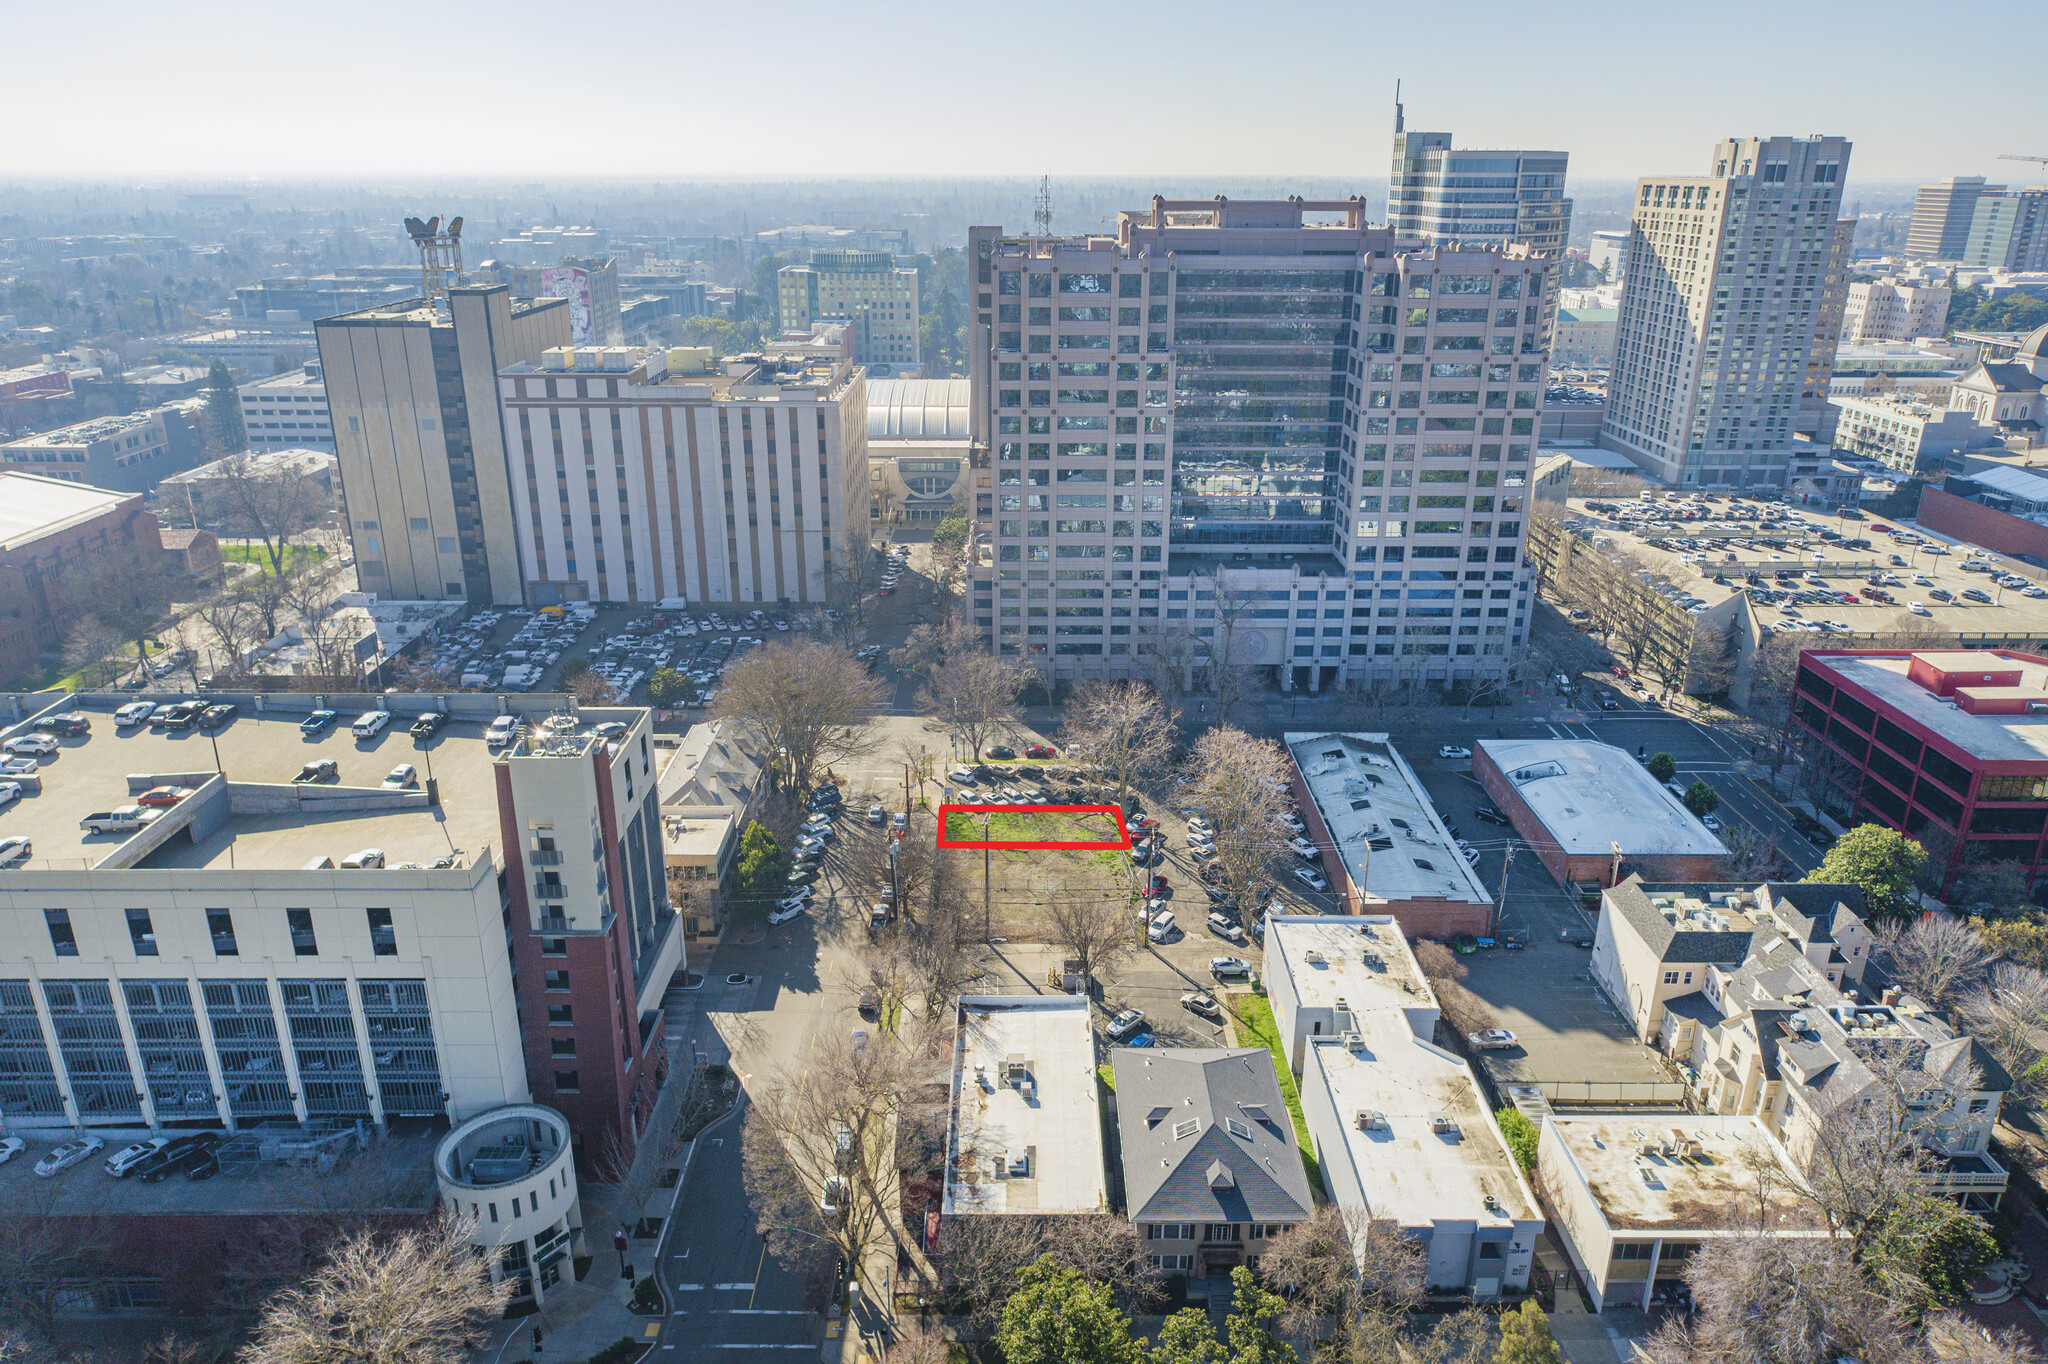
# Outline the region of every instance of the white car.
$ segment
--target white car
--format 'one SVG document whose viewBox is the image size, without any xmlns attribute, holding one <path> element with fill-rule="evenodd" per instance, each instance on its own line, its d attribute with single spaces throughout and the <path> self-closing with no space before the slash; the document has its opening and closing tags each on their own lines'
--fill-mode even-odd
<svg viewBox="0 0 2048 1364">
<path fill-rule="evenodd" d="M 1297 836 L 1289 841 L 1288 846 L 1299 856 L 1306 859 L 1315 859 L 1318 855 L 1318 850 L 1315 844 L 1302 837 Z"/>
<path fill-rule="evenodd" d="M 1711 831 L 1718 832 L 1724 829 L 1724 823 L 1717 814 L 1710 813 L 1702 817 L 1702 824 Z"/>
<path fill-rule="evenodd" d="M 774 925 L 785 923 L 806 912 L 808 906 L 806 901 L 798 899 L 790 899 L 779 902 L 778 907 L 769 917 L 769 924 Z"/>
<path fill-rule="evenodd" d="M 492 721 L 485 734 L 487 745 L 496 748 L 512 742 L 519 722 L 516 716 L 508 715 L 500 715 Z"/>
<path fill-rule="evenodd" d="M 950 782 L 957 785 L 973 786 L 977 784 L 976 776 L 972 771 L 964 767 L 956 767 L 948 772 L 947 777 Z"/>
<path fill-rule="evenodd" d="M 401 790 L 417 786 L 417 775 L 415 767 L 410 764 L 399 764 L 380 782 L 383 789 Z"/>
<path fill-rule="evenodd" d="M 1298 814 L 1289 812 L 1278 815 L 1278 820 L 1281 825 L 1297 835 L 1305 834 L 1306 826 Z"/>
<path fill-rule="evenodd" d="M 0 749 L 10 754 L 23 755 L 42 755 L 57 752 L 59 745 L 55 738 L 46 734 L 28 734 L 9 739 L 0 745 Z"/>
<path fill-rule="evenodd" d="M 812 887 L 808 885 L 803 885 L 791 891 L 779 904 L 784 905 L 791 903 L 807 903 L 812 899 L 814 893 Z"/>
<path fill-rule="evenodd" d="M 1147 925 L 1147 938 L 1154 943 L 1164 942 L 1172 936 L 1177 926 L 1174 915 L 1169 911 L 1162 911 Z"/>
<path fill-rule="evenodd" d="M 1213 826 L 1210 821 L 1205 818 L 1197 816 L 1188 818 L 1186 827 L 1190 835 L 1199 835 L 1213 837 Z"/>
<path fill-rule="evenodd" d="M 147 723 L 154 708 L 153 704 L 148 702 L 135 702 L 119 707 L 113 715 L 117 727 L 131 727 Z"/>
<path fill-rule="evenodd" d="M 386 856 L 382 849 L 368 848 L 359 851 L 343 859 L 339 865 L 341 869 L 380 869 L 385 866 Z"/>
<path fill-rule="evenodd" d="M 1931 611 L 1924 605 L 1917 601 L 1909 601 L 1905 604 L 1910 613 L 1924 617 L 1931 616 Z"/>
<path fill-rule="evenodd" d="M 1321 873 L 1314 868 L 1305 866 L 1294 869 L 1294 877 L 1313 890 L 1322 892 L 1329 890 L 1329 883 Z"/>
<path fill-rule="evenodd" d="M 1469 759 L 1472 755 L 1470 749 L 1449 745 L 1439 747 L 1438 756 L 1444 759 Z"/>
<path fill-rule="evenodd" d="M 159 1136 L 149 1138 L 126 1146 L 109 1157 L 104 1166 L 105 1173 L 114 1178 L 122 1178 L 139 1163 L 165 1146 L 169 1144 L 169 1138 Z"/>
<path fill-rule="evenodd" d="M 19 782 L 11 781 L 0 781 L 0 809 L 22 797 L 24 789 Z"/>
<path fill-rule="evenodd" d="M 352 733 L 357 738 L 373 737 L 384 729 L 390 722 L 391 716 L 389 711 L 378 710 L 363 713 L 353 722 Z"/>
<path fill-rule="evenodd" d="M 103 1149 L 105 1144 L 99 1137 L 87 1136 L 61 1145 L 49 1152 L 33 1169 L 37 1176 L 47 1178 L 75 1165 Z"/>
<path fill-rule="evenodd" d="M 8 1136 L 0 1139 L 0 1164 L 4 1164 L 27 1147 L 24 1139 L 14 1136 Z"/>
<path fill-rule="evenodd" d="M 1233 918 L 1220 912 L 1215 912 L 1208 915 L 1206 923 L 1210 931 L 1234 943 L 1242 943 L 1245 937 L 1243 929 Z"/>
<path fill-rule="evenodd" d="M 30 838 L 16 836 L 0 839 L 0 867 L 8 867 L 27 860 L 31 855 L 32 847 Z"/>
<path fill-rule="evenodd" d="M 1518 1045 L 1517 1037 L 1511 1030 L 1495 1028 L 1468 1034 L 1468 1044 L 1476 1050 L 1510 1049 Z"/>
<path fill-rule="evenodd" d="M 1126 1009 L 1115 1015 L 1105 1027 L 1105 1033 L 1111 1040 L 1120 1040 L 1139 1030 L 1144 1023 L 1145 1015 L 1140 1009 Z"/>
</svg>

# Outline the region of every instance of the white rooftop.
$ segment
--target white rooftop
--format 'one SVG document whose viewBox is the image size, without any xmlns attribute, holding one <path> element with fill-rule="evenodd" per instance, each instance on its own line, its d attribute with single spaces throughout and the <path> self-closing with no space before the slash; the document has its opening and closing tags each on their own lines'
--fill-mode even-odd
<svg viewBox="0 0 2048 1364">
<path fill-rule="evenodd" d="M 1976 758 L 2001 761 L 2048 759 L 2048 714 L 1971 714 L 1907 678 L 1911 655 L 1885 656 L 1824 655 L 1817 661 Z M 2040 692 L 2048 701 L 2048 669 L 2006 654 L 2006 663 L 2021 670 L 2021 688 Z"/>
<path fill-rule="evenodd" d="M 1477 746 L 1501 771 L 1566 854 L 1606 854 L 1618 843 L 1624 855 L 1725 855 L 1727 849 L 1671 792 L 1658 783 L 1634 757 L 1612 745 L 1580 740 L 1479 740 Z"/>
<path fill-rule="evenodd" d="M 1288 733 L 1284 740 L 1354 883 L 1362 888 L 1367 902 L 1431 898 L 1487 905 L 1491 897 L 1468 866 L 1414 773 L 1383 733 L 1298 733 Z"/>
<path fill-rule="evenodd" d="M 1105 1212 L 1108 1207 L 1102 1131 L 1088 999 L 1070 995 L 965 996 L 959 1001 L 944 1213 L 1036 1214 Z"/>
<path fill-rule="evenodd" d="M 20 472 L 0 472 L 0 548 L 12 548 L 81 523 L 135 498 L 136 494 L 104 491 L 79 483 Z"/>
<path fill-rule="evenodd" d="M 1754 1115 L 1643 1114 L 1638 1115 L 1570 1117 L 1552 1114 L 1545 1120 L 1610 1228 L 1639 1236 L 1680 1231 L 1735 1231 L 1754 1224 L 1759 1179 L 1738 1159 L 1745 1147 L 1769 1153 L 1780 1167 L 1767 1197 L 1772 1230 L 1796 1230 L 1814 1226 L 1812 1205 L 1794 1186 L 1798 1176 L 1764 1126 Z"/>
<path fill-rule="evenodd" d="M 969 436 L 968 416 L 971 405 L 970 381 L 966 379 L 919 379 L 895 380 L 870 378 L 866 387 L 869 438 L 874 439 L 964 440 Z"/>
<path fill-rule="evenodd" d="M 1304 1089 L 1325 1087 L 1343 1133 L 1345 1152 L 1319 1151 L 1326 1174 L 1357 1184 L 1372 1219 L 1391 1219 L 1408 1228 L 1433 1225 L 1439 1219 L 1476 1219 L 1483 1227 L 1541 1218 L 1465 1061 L 1413 1034 L 1397 1011 L 1376 1011 L 1359 1016 L 1356 1039 L 1316 1039 L 1308 1049 L 1302 1080 Z"/>
<path fill-rule="evenodd" d="M 1354 1013 L 1378 1009 L 1435 1009 L 1438 1005 L 1431 988 L 1417 966 L 1398 922 L 1387 916 L 1272 916 L 1266 918 L 1268 974 L 1275 962 L 1287 973 L 1300 1007 L 1333 1010 L 1340 999 Z"/>
</svg>

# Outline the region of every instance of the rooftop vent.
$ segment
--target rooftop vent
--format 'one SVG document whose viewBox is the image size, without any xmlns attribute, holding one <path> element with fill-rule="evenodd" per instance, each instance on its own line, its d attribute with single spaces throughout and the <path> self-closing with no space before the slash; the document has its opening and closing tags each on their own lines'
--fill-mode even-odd
<svg viewBox="0 0 2048 1364">
<path fill-rule="evenodd" d="M 1387 1120 L 1382 1111 L 1361 1109 L 1356 1111 L 1354 1121 L 1358 1129 L 1364 1131 L 1374 1131 L 1387 1130 Z"/>
<path fill-rule="evenodd" d="M 1249 1125 L 1235 1118 L 1227 1118 L 1226 1123 L 1226 1129 L 1232 1135 L 1244 1140 L 1251 1140 L 1253 1133 Z"/>
<path fill-rule="evenodd" d="M 1194 1136 L 1200 1130 L 1200 1124 L 1198 1120 L 1189 1119 L 1176 1123 L 1172 1130 L 1173 1139 L 1177 1141 Z"/>
<path fill-rule="evenodd" d="M 1347 1050 L 1351 1052 L 1362 1052 L 1364 1048 L 1362 1035 L 1354 1031 L 1342 1033 L 1342 1041 Z"/>
</svg>

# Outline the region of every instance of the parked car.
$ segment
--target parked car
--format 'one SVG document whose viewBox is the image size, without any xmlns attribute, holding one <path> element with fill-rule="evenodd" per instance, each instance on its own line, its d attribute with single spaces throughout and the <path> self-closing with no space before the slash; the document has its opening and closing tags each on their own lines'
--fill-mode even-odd
<svg viewBox="0 0 2048 1364">
<path fill-rule="evenodd" d="M 1702 817 L 1702 824 L 1711 831 L 1719 832 L 1725 828 L 1724 823 L 1718 815 L 1713 813 L 1708 813 Z"/>
<path fill-rule="evenodd" d="M 0 839 L 0 868 L 13 866 L 28 859 L 32 854 L 31 840 L 26 837 L 14 836 Z"/>
<path fill-rule="evenodd" d="M 902 832 L 907 830 L 907 812 L 897 812 L 892 815 L 890 824 L 892 831 Z"/>
<path fill-rule="evenodd" d="M 55 739 L 46 734 L 26 734 L 9 739 L 0 746 L 7 754 L 24 755 L 43 755 L 56 752 L 59 746 Z"/>
<path fill-rule="evenodd" d="M 881 801 L 874 801 L 869 807 L 866 816 L 866 823 L 878 826 L 884 823 L 887 817 L 887 810 Z"/>
<path fill-rule="evenodd" d="M 86 1136 L 60 1145 L 48 1153 L 34 1168 L 34 1173 L 41 1177 L 50 1177 L 81 1162 L 104 1148 L 105 1142 L 98 1137 Z"/>
<path fill-rule="evenodd" d="M 391 716 L 389 711 L 377 710 L 363 713 L 352 723 L 352 733 L 355 738 L 361 739 L 373 737 L 382 731 L 390 722 Z"/>
<path fill-rule="evenodd" d="M 116 727 L 133 727 L 147 723 L 151 714 L 155 708 L 153 704 L 148 702 L 134 702 L 122 706 L 113 713 Z"/>
<path fill-rule="evenodd" d="M 221 703 L 208 706 L 199 716 L 199 727 L 209 730 L 216 730 L 231 722 L 239 712 L 239 707 L 231 703 Z"/>
<path fill-rule="evenodd" d="M 1321 873 L 1312 867 L 1297 867 L 1294 872 L 1295 878 L 1313 890 L 1323 892 L 1329 890 L 1329 883 Z"/>
<path fill-rule="evenodd" d="M 1473 1050 L 1488 1050 L 1511 1049 L 1519 1045 L 1516 1036 L 1510 1029 L 1494 1028 L 1469 1034 L 1467 1040 Z"/>
<path fill-rule="evenodd" d="M 1234 943 L 1242 943 L 1245 939 L 1244 931 L 1235 919 L 1229 915 L 1221 912 L 1213 912 L 1207 916 L 1207 928 L 1214 934 Z"/>
<path fill-rule="evenodd" d="M 1168 941 L 1177 930 L 1177 923 L 1174 915 L 1169 911 L 1161 911 L 1147 925 L 1147 937 L 1152 942 L 1156 943 Z"/>
<path fill-rule="evenodd" d="M 74 713 L 43 717 L 35 721 L 32 727 L 36 732 L 66 737 L 75 737 L 89 734 L 90 724 L 88 717 Z"/>
<path fill-rule="evenodd" d="M 1040 744 L 1027 746 L 1024 750 L 1024 757 L 1031 759 L 1056 759 L 1059 755 L 1055 747 Z"/>
<path fill-rule="evenodd" d="M 145 1160 L 169 1144 L 170 1138 L 155 1136 L 126 1146 L 107 1159 L 104 1166 L 105 1173 L 114 1178 L 122 1178 L 132 1171 Z"/>
<path fill-rule="evenodd" d="M 778 903 L 777 909 L 770 914 L 768 922 L 772 925 L 778 925 L 790 921 L 807 911 L 808 902 L 803 900 L 785 900 Z"/>
<path fill-rule="evenodd" d="M 1317 859 L 1319 851 L 1315 844 L 1302 837 L 1298 836 L 1289 841 L 1288 846 L 1300 857 L 1310 860 Z"/>
<path fill-rule="evenodd" d="M 292 779 L 295 784 L 314 783 L 330 783 L 339 781 L 338 762 L 333 759 L 320 759 L 304 764 L 297 775 Z"/>
<path fill-rule="evenodd" d="M 963 767 L 955 767 L 948 772 L 947 777 L 948 781 L 956 785 L 973 786 L 977 784 L 976 774 L 970 769 Z"/>
<path fill-rule="evenodd" d="M 187 1172 L 195 1166 L 209 1162 L 213 1159 L 212 1153 L 221 1143 L 221 1135 L 211 1132 L 202 1132 L 175 1138 L 137 1164 L 130 1172 L 142 1183 L 157 1183 L 175 1173 Z"/>
<path fill-rule="evenodd" d="M 1139 1009 L 1126 1009 L 1115 1015 L 1105 1027 L 1105 1034 L 1112 1040 L 1120 1040 L 1137 1031 L 1145 1022 L 1145 1014 Z"/>
<path fill-rule="evenodd" d="M 26 1148 L 25 1140 L 17 1136 L 0 1137 L 0 1164 L 6 1163 Z"/>
<path fill-rule="evenodd" d="M 380 869 L 385 866 L 386 856 L 382 849 L 368 848 L 359 851 L 343 859 L 340 864 L 340 869 Z"/>
<path fill-rule="evenodd" d="M 1438 753 L 1439 758 L 1448 759 L 1469 759 L 1472 755 L 1470 749 L 1451 745 L 1444 745 L 1439 748 Z"/>
<path fill-rule="evenodd" d="M 1195 991 L 1182 994 L 1180 1001 L 1183 1007 L 1203 1018 L 1217 1022 L 1222 1020 L 1222 1010 L 1213 996 L 1205 991 Z"/>
<path fill-rule="evenodd" d="M 312 735 L 320 734 L 336 720 L 337 712 L 330 709 L 315 709 L 300 724 L 299 728 L 303 734 Z"/>
<path fill-rule="evenodd" d="M 1011 748 L 1004 746 L 991 746 L 985 750 L 984 755 L 987 759 L 999 761 L 1010 761 L 1016 758 L 1016 752 Z"/>
<path fill-rule="evenodd" d="M 519 722 L 516 716 L 507 714 L 495 717 L 487 728 L 485 738 L 488 747 L 495 748 L 509 744 L 514 740 Z"/>
<path fill-rule="evenodd" d="M 403 790 L 418 785 L 416 768 L 411 764 L 399 764 L 393 768 L 380 784 L 383 789 Z"/>
<path fill-rule="evenodd" d="M 432 737 L 447 721 L 448 717 L 445 712 L 431 711 L 424 712 L 417 717 L 409 728 L 410 735 L 416 739 Z"/>
<path fill-rule="evenodd" d="M 1233 956 L 1212 958 L 1209 964 L 1210 973 L 1218 980 L 1224 982 L 1244 982 L 1250 980 L 1251 966 L 1245 959 Z"/>
<path fill-rule="evenodd" d="M 1475 811 L 1475 816 L 1484 821 L 1500 826 L 1507 826 L 1511 822 L 1501 812 L 1490 806 L 1480 806 Z"/>
</svg>

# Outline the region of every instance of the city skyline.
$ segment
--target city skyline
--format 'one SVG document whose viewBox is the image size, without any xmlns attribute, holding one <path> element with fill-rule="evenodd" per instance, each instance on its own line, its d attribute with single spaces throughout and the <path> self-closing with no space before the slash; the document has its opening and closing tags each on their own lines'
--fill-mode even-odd
<svg viewBox="0 0 2048 1364">
<path fill-rule="evenodd" d="M 1743 6 L 1707 30 L 1679 11 L 1650 12 L 1623 31 L 1528 24 L 1505 4 L 1482 4 L 1471 31 L 1495 36 L 1470 49 L 1377 41 L 1400 13 L 1388 6 L 1309 3 L 1255 16 L 1205 0 L 1172 11 L 1090 15 L 1087 32 L 1012 32 L 995 15 L 915 3 L 857 15 L 805 15 L 797 41 L 776 41 L 752 11 L 656 10 L 634 16 L 635 36 L 595 25 L 564 31 L 557 11 L 524 2 L 497 6 L 439 51 L 408 60 L 422 40 L 414 8 L 362 5 L 338 28 L 323 13 L 220 4 L 172 11 L 116 1 L 93 14 L 125 40 L 98 52 L 93 97 L 82 101 L 68 63 L 20 63 L 13 73 L 22 107 L 62 111 L 62 138 L 17 139 L 0 162 L 0 175 L 43 176 L 814 176 L 1384 174 L 1396 79 L 1404 82 L 1411 126 L 1454 128 L 1465 147 L 1542 146 L 1570 152 L 1574 177 L 1590 181 L 1697 172 L 1698 149 L 1724 138 L 1799 129 L 1854 138 L 1865 184 L 1976 174 L 2025 182 L 2028 168 L 1998 155 L 2039 152 L 2020 131 L 2048 123 L 2048 89 L 2018 83 L 1993 106 L 1940 97 L 1982 74 L 1968 47 L 1938 44 L 1915 55 L 1925 78 L 1872 99 L 1857 74 L 1892 59 L 1899 20 L 1925 18 L 1904 4 Z M 87 35 L 70 10 L 12 15 L 17 52 L 55 52 Z M 1754 30 L 1747 13 L 1775 28 L 1777 50 L 1814 54 L 1797 80 L 1767 80 L 1738 48 Z M 1154 129 L 1141 139 L 1071 139 L 1071 114 Z M 1673 97 L 1665 52 L 1682 51 L 1689 72 L 1726 71 Z M 2015 0 L 1976 7 L 1989 32 L 2036 16 Z M 818 103 L 830 91 L 832 128 L 854 136 L 816 137 Z M 213 62 L 233 79 L 164 81 L 165 72 L 202 73 Z M 772 61 L 721 60 L 754 46 Z M 746 138 L 714 135 L 735 120 L 750 128 Z M 999 64 L 970 60 L 983 49 L 1008 54 Z"/>
</svg>

